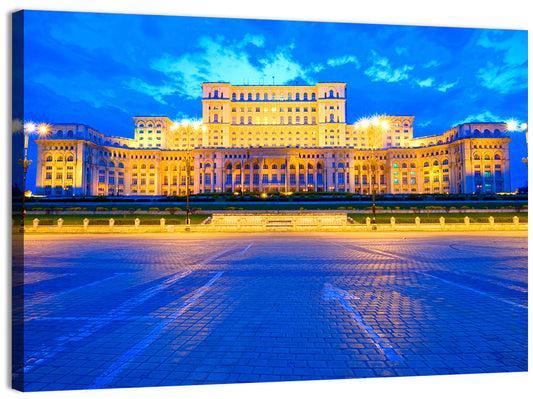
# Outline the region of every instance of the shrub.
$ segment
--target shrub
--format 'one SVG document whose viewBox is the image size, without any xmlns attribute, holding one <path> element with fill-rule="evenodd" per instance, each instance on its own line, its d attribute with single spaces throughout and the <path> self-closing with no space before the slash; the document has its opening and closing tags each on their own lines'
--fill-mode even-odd
<svg viewBox="0 0 533 399">
<path fill-rule="evenodd" d="M 346 210 L 346 207 L 341 206 L 336 209 L 338 210 Z"/>
<path fill-rule="evenodd" d="M 456 207 L 452 206 L 448 209 L 452 210 L 456 210 Z"/>
<path fill-rule="evenodd" d="M 114 207 L 113 206 L 112 211 L 118 211 L 118 208 Z"/>
<path fill-rule="evenodd" d="M 96 211 L 108 211 L 108 208 L 104 207 L 96 207 Z"/>
<path fill-rule="evenodd" d="M 461 209 L 466 210 L 466 209 L 470 209 L 470 207 L 466 206 L 462 206 Z"/>
<path fill-rule="evenodd" d="M 37 208 L 33 208 L 30 210 L 35 211 L 41 211 L 44 209 L 40 207 L 35 207 Z"/>
<path fill-rule="evenodd" d="M 159 208 L 157 207 L 151 207 L 150 206 L 149 211 L 159 211 Z"/>
<path fill-rule="evenodd" d="M 236 210 L 236 208 L 232 206 L 228 207 L 224 207 L 223 210 Z"/>
<path fill-rule="evenodd" d="M 63 211 L 63 208 L 59 207 L 54 207 L 54 211 Z"/>
<path fill-rule="evenodd" d="M 191 211 L 196 212 L 197 211 L 201 211 L 202 209 L 203 208 L 195 207 L 191 209 Z"/>
</svg>

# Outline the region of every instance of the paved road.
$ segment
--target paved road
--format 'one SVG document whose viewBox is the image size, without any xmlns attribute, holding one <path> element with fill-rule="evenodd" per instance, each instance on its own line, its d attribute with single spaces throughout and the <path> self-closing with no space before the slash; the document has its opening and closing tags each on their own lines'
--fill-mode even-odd
<svg viewBox="0 0 533 399">
<path fill-rule="evenodd" d="M 271 234 L 232 234 L 64 236 L 31 235 L 25 241 L 24 367 L 14 372 L 27 391 L 270 381 L 522 371 L 527 371 L 527 233 L 441 234 L 321 234 Z M 22 294 L 22 286 L 14 287 L 15 298 Z"/>
</svg>

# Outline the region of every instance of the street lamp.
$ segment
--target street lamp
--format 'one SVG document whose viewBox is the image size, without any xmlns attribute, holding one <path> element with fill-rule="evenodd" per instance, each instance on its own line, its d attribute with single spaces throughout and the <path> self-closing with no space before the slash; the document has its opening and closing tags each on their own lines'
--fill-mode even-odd
<svg viewBox="0 0 533 399">
<path fill-rule="evenodd" d="M 370 178 L 372 202 L 372 230 L 376 230 L 376 209 L 375 190 L 375 186 L 377 163 L 374 152 L 378 145 L 381 145 L 382 139 L 382 134 L 384 130 L 388 130 L 390 126 L 386 116 L 374 116 L 371 118 L 362 118 L 356 125 L 356 129 L 360 128 L 367 133 L 367 137 L 371 150 L 371 160 L 370 164 L 371 176 Z"/>
<path fill-rule="evenodd" d="M 204 128 L 199 121 L 192 122 L 185 120 L 180 123 L 175 123 L 171 126 L 171 130 L 175 131 L 181 128 L 185 129 L 186 137 L 186 188 L 186 231 L 190 231 L 190 210 L 189 201 L 190 173 L 191 169 L 190 164 L 190 135 L 191 131 L 198 130 L 201 126 L 203 130 Z"/>
<path fill-rule="evenodd" d="M 506 127 L 508 132 L 524 131 L 526 136 L 526 150 L 527 152 L 528 136 L 528 123 L 520 123 L 516 120 L 512 119 L 506 122 Z M 527 156 L 524 158 L 522 158 L 522 161 L 528 165 L 528 158 Z"/>
<path fill-rule="evenodd" d="M 26 213 L 25 205 L 26 191 L 26 179 L 28 167 L 32 164 L 32 160 L 28 160 L 28 145 L 29 135 L 35 133 L 41 136 L 43 136 L 47 134 L 49 130 L 49 126 L 45 124 L 40 124 L 38 125 L 32 122 L 26 122 L 22 127 L 14 126 L 14 129 L 18 130 L 22 129 L 24 136 L 24 159 L 19 159 L 19 164 L 23 165 L 23 181 L 21 217 L 21 222 L 20 233 L 25 231 L 24 224 Z"/>
</svg>

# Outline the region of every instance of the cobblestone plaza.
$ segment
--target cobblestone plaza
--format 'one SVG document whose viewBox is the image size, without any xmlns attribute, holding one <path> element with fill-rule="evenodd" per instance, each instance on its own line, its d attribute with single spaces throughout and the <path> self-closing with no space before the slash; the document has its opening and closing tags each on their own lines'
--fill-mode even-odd
<svg viewBox="0 0 533 399">
<path fill-rule="evenodd" d="M 527 371 L 527 232 L 483 233 L 379 233 L 379 237 L 370 233 L 171 234 L 115 235 L 32 235 L 25 238 L 24 285 L 13 288 L 15 301 L 24 294 L 24 368 L 15 369 L 15 378 L 26 391 L 329 379 Z"/>
</svg>

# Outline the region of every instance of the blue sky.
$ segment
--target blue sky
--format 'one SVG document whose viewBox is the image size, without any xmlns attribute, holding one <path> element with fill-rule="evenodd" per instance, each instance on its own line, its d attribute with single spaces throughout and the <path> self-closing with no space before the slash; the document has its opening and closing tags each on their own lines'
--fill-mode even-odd
<svg viewBox="0 0 533 399">
<path fill-rule="evenodd" d="M 234 84 L 311 84 L 324 81 L 347 82 L 347 123 L 353 123 L 361 117 L 375 114 L 414 115 L 414 133 L 415 137 L 442 133 L 460 123 L 471 121 L 504 121 L 512 119 L 527 123 L 528 64 L 527 31 L 334 23 L 111 14 L 25 11 L 25 119 L 39 122 L 58 123 L 75 122 L 89 125 L 107 135 L 133 137 L 133 115 L 166 115 L 172 119 L 201 118 L 201 83 L 205 81 L 228 81 Z M 516 133 L 511 144 L 512 188 L 527 185 L 527 169 L 520 159 L 526 156 L 525 134 Z M 28 186 L 31 190 L 36 177 L 30 170 Z"/>
</svg>

